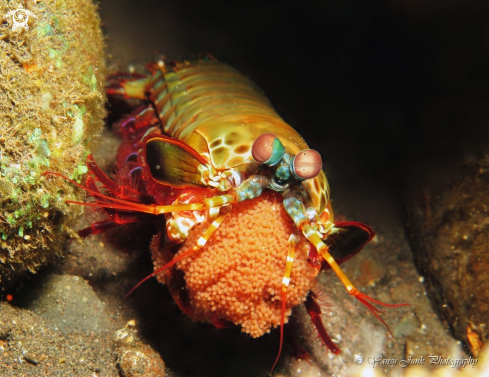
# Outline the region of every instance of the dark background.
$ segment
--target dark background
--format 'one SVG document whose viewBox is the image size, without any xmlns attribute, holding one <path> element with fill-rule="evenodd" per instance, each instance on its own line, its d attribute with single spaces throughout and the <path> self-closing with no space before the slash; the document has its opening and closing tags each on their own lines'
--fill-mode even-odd
<svg viewBox="0 0 489 377">
<path fill-rule="evenodd" d="M 460 164 L 487 150 L 489 127 L 489 2 L 461 0 L 321 1 L 211 1 L 101 0 L 101 14 L 113 63 L 126 70 L 129 65 L 149 62 L 161 54 L 173 61 L 200 53 L 209 53 L 235 67 L 254 80 L 270 98 L 278 113 L 302 135 L 310 146 L 322 154 L 325 170 L 331 185 L 335 210 L 351 219 L 366 222 L 379 232 L 398 237 L 402 232 L 402 209 L 412 198 L 421 197 L 426 190 L 440 190 L 458 175 Z M 277 346 L 273 338 L 252 346 L 266 349 Z M 212 332 L 202 337 L 202 347 L 206 348 L 206 339 L 217 333 Z M 276 352 L 274 347 L 264 365 Z M 175 349 L 182 349 L 182 344 L 175 344 Z M 250 341 L 244 336 L 243 344 Z"/>
<path fill-rule="evenodd" d="M 484 149 L 488 139 L 489 103 L 489 2 L 460 0 L 324 1 L 271 1 L 261 0 L 239 1 L 212 1 L 102 0 L 101 13 L 112 57 L 125 64 L 152 61 L 158 53 L 177 60 L 198 53 L 210 53 L 240 70 L 254 80 L 267 94 L 281 116 L 301 133 L 310 146 L 322 154 L 325 171 L 330 181 L 335 208 L 348 215 L 362 216 L 361 220 L 389 225 L 398 218 L 399 198 L 405 197 L 406 189 L 416 196 L 429 185 L 438 188 L 454 177 L 463 157 L 476 154 Z"/>
</svg>

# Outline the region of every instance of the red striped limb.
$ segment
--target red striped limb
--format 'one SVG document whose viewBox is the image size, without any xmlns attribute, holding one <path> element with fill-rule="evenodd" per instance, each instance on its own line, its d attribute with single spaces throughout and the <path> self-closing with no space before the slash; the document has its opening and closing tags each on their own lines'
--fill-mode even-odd
<svg viewBox="0 0 489 377">
<path fill-rule="evenodd" d="M 329 251 L 329 247 L 323 242 L 318 233 L 306 222 L 299 225 L 299 227 L 302 231 L 305 237 L 313 244 L 320 256 L 324 259 L 339 278 L 347 290 L 349 294 L 357 299 L 366 306 L 369 311 L 384 324 L 388 331 L 393 336 L 388 326 L 379 314 L 384 312 L 373 305 L 374 304 L 389 307 L 395 307 L 406 306 L 410 305 L 406 303 L 400 304 L 389 304 L 378 301 L 365 294 L 360 292 L 351 282 L 347 277 Z"/>
<path fill-rule="evenodd" d="M 119 225 L 133 223 L 138 222 L 141 220 L 139 216 L 129 213 L 116 212 L 113 214 L 109 214 L 110 220 L 106 220 L 98 221 L 93 223 L 88 227 L 81 230 L 77 232 L 80 237 L 85 238 L 92 235 L 102 233 L 115 227 Z"/>
<path fill-rule="evenodd" d="M 280 335 L 280 342 L 278 354 L 274 363 L 271 370 L 272 372 L 275 367 L 280 357 L 283 345 L 284 333 L 285 312 L 286 308 L 286 294 L 291 278 L 291 274 L 296 250 L 298 245 L 300 241 L 300 237 L 296 234 L 292 233 L 289 238 L 288 242 L 289 244 L 289 248 L 286 260 L 284 275 L 282 281 L 281 304 L 281 312 Z"/>
<path fill-rule="evenodd" d="M 87 164 L 90 170 L 93 174 L 103 185 L 107 189 L 114 195 L 121 199 L 138 202 L 142 202 L 145 196 L 138 191 L 131 187 L 127 185 L 119 185 L 108 177 L 98 166 L 93 159 L 90 154 L 87 158 Z M 94 190 L 95 185 L 89 187 Z M 98 190 L 96 191 L 100 194 Z"/>
<path fill-rule="evenodd" d="M 66 203 L 81 205 L 91 207 L 127 211 L 131 211 L 155 215 L 180 211 L 195 210 L 202 210 L 206 208 L 203 203 L 196 203 L 175 205 L 159 206 L 152 204 L 144 204 L 127 200 L 121 199 L 103 194 L 97 190 L 84 186 L 65 176 L 59 173 L 47 171 L 41 174 L 44 175 L 51 175 L 60 177 L 68 181 L 77 187 L 87 192 L 95 198 L 95 202 L 80 202 L 67 200 Z"/>
<path fill-rule="evenodd" d="M 109 178 L 97 165 L 90 155 L 87 159 L 87 164 L 93 176 L 88 176 L 85 183 L 85 186 L 77 185 L 79 187 L 90 193 L 93 197 L 104 196 L 100 191 L 96 183 L 96 179 L 111 193 L 116 196 L 125 200 L 130 200 L 140 202 L 146 197 L 138 191 L 127 185 L 119 185 Z M 78 231 L 78 235 L 83 238 L 96 234 L 102 233 L 119 225 L 143 221 L 140 214 L 123 211 L 112 208 L 103 208 L 109 219 L 95 222 L 88 227 Z M 47 174 L 59 175 L 59 174 L 47 172 Z M 70 180 L 63 176 L 61 177 Z"/>
</svg>

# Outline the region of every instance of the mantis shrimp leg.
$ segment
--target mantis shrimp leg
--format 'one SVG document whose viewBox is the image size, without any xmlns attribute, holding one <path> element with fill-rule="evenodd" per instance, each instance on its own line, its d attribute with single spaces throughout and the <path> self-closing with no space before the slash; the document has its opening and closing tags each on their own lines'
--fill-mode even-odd
<svg viewBox="0 0 489 377">
<path fill-rule="evenodd" d="M 296 197 L 298 195 L 293 193 L 284 199 L 284 206 L 287 211 L 298 228 L 315 248 L 324 261 L 328 264 L 338 277 L 347 290 L 349 294 L 357 299 L 377 318 L 382 322 L 392 336 L 392 333 L 386 323 L 379 315 L 382 311 L 373 305 L 374 304 L 389 307 L 394 307 L 407 306 L 410 304 L 389 304 L 378 301 L 359 291 L 347 277 L 329 251 L 328 245 L 324 243 L 320 236 L 320 233 L 313 228 L 310 221 L 307 217 L 303 203 Z M 333 228 L 332 233 L 336 230 Z"/>
<path fill-rule="evenodd" d="M 285 320 L 286 300 L 286 294 L 291 278 L 292 267 L 298 243 L 299 245 L 300 237 L 296 234 L 292 233 L 288 241 L 289 246 L 284 273 L 282 281 L 281 300 L 281 309 L 280 338 L 280 342 L 278 354 L 276 359 L 272 367 L 272 372 L 279 359 L 281 354 L 283 343 L 284 333 L 283 329 Z"/>
</svg>

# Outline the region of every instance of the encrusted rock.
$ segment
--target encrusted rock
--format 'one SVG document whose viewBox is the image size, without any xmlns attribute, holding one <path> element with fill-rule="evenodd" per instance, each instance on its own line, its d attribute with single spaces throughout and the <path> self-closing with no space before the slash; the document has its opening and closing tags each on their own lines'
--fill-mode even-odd
<svg viewBox="0 0 489 377">
<path fill-rule="evenodd" d="M 135 328 L 135 321 L 128 322 L 124 328 L 116 331 L 112 337 L 116 344 L 117 366 L 122 377 L 165 377 L 165 364 L 159 354 L 149 346 L 143 343 L 138 340 L 137 330 Z"/>
<path fill-rule="evenodd" d="M 6 18 L 0 28 L 0 281 L 0 289 L 13 284 L 14 279 L 29 271 L 34 272 L 42 265 L 60 255 L 62 251 L 61 247 L 68 235 L 75 234 L 70 226 L 81 211 L 80 206 L 67 206 L 66 199 L 80 200 L 80 193 L 74 192 L 73 186 L 58 178 L 48 178 L 41 175 L 45 171 L 55 171 L 77 180 L 87 171 L 85 162 L 91 140 L 101 129 L 103 125 L 105 95 L 103 90 L 105 72 L 103 48 L 103 38 L 96 6 L 89 0 L 0 2 L 0 14 Z M 13 13 L 19 11 L 28 16 L 27 28 L 17 28 Z"/>
<path fill-rule="evenodd" d="M 435 309 L 451 328 L 455 336 L 466 344 L 472 355 L 477 356 L 489 337 L 489 186 L 489 155 L 465 164 L 462 178 L 453 182 L 440 194 L 426 193 L 423 201 L 411 205 L 408 209 L 407 228 L 417 267 L 425 279 L 426 286 Z"/>
</svg>

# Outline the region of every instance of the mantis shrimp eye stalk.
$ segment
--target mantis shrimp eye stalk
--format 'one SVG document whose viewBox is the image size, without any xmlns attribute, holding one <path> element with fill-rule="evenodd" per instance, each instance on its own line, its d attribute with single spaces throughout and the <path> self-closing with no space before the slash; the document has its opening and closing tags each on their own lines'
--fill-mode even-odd
<svg viewBox="0 0 489 377">
<path fill-rule="evenodd" d="M 292 174 L 296 179 L 301 180 L 311 179 L 317 176 L 320 172 L 322 168 L 322 160 L 320 155 L 317 151 L 310 149 L 304 150 L 297 154 L 291 161 L 290 166 L 290 170 Z"/>
<path fill-rule="evenodd" d="M 285 153 L 285 150 L 283 145 L 276 135 L 272 133 L 265 133 L 258 137 L 253 144 L 252 149 L 252 155 L 254 159 L 258 162 L 268 166 L 273 166 L 280 162 Z"/>
</svg>

